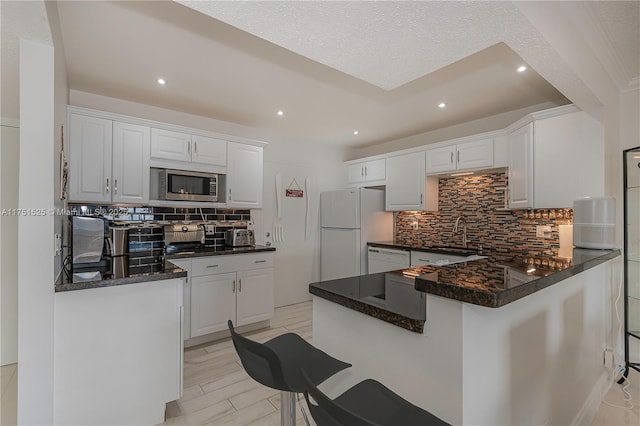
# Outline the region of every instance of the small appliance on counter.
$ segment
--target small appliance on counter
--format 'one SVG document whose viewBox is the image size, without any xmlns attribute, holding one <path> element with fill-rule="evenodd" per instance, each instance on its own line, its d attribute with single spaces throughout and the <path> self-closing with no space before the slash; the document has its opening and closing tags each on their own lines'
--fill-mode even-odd
<svg viewBox="0 0 640 426">
<path fill-rule="evenodd" d="M 581 248 L 600 249 L 615 249 L 615 223 L 616 219 L 615 208 L 615 199 L 612 197 L 587 197 L 573 201 L 574 218 L 573 231 L 573 244 L 577 247 Z"/>
<path fill-rule="evenodd" d="M 165 252 L 168 254 L 195 250 L 203 248 L 205 244 L 205 232 L 204 225 L 200 224 L 176 224 L 172 225 L 167 225 L 163 226 L 165 246 Z"/>
<path fill-rule="evenodd" d="M 105 229 L 106 223 L 105 219 L 98 217 L 71 216 L 71 253 L 72 263 L 74 268 L 80 267 L 103 266 L 108 264 L 106 257 L 107 252 L 105 248 Z"/>
<path fill-rule="evenodd" d="M 230 229 L 225 232 L 225 245 L 231 247 L 238 247 L 255 246 L 255 236 L 253 230 L 245 229 Z"/>
</svg>

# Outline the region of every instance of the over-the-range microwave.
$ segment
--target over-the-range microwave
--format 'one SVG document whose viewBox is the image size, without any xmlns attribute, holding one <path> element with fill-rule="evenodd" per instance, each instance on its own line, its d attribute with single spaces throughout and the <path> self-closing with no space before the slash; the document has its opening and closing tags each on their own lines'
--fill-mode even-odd
<svg viewBox="0 0 640 426">
<path fill-rule="evenodd" d="M 151 168 L 151 197 L 160 200 L 192 201 L 211 202 L 218 202 L 218 191 L 219 175 L 214 173 L 209 173 L 169 169 Z"/>
</svg>

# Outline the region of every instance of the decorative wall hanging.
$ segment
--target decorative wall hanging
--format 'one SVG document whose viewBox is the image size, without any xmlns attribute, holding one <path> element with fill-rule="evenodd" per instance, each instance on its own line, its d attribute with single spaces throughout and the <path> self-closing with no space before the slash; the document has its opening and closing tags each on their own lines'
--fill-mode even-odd
<svg viewBox="0 0 640 426">
<path fill-rule="evenodd" d="M 288 197 L 301 198 L 304 196 L 304 192 L 297 182 L 295 178 L 293 178 L 293 179 L 289 185 L 285 192 L 285 196 Z"/>
</svg>

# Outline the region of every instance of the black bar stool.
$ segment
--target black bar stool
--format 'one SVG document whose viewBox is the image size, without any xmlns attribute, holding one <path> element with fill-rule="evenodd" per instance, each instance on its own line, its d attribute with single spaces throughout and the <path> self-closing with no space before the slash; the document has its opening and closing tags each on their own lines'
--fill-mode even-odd
<svg viewBox="0 0 640 426">
<path fill-rule="evenodd" d="M 355 385 L 333 400 L 320 391 L 310 378 L 306 371 L 302 369 L 301 374 L 306 387 L 303 393 L 312 416 L 318 426 L 439 426 L 448 424 L 432 414 L 408 402 L 379 382 L 371 379 L 365 380 Z M 316 404 L 311 403 L 309 396 L 313 398 Z"/>
<path fill-rule="evenodd" d="M 228 320 L 228 325 L 234 345 L 245 370 L 253 379 L 265 386 L 281 391 L 281 424 L 295 426 L 295 408 L 296 394 L 304 391 L 305 386 L 300 375 L 301 368 L 307 372 L 307 378 L 311 383 L 318 384 L 351 365 L 336 359 L 316 348 L 294 333 L 287 333 L 276 337 L 262 344 L 243 337 L 235 332 L 232 321 Z"/>
</svg>

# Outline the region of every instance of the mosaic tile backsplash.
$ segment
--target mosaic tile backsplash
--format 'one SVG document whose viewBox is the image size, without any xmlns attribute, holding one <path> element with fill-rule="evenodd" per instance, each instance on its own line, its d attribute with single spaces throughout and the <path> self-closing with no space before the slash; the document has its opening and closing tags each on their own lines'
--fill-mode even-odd
<svg viewBox="0 0 640 426">
<path fill-rule="evenodd" d="M 505 199 L 506 175 L 503 171 L 480 175 L 440 178 L 439 183 L 439 212 L 398 212 L 396 216 L 395 239 L 398 244 L 422 244 L 429 245 L 462 246 L 463 240 L 462 232 L 453 233 L 454 225 L 459 215 L 466 221 L 468 247 L 501 253 L 519 252 L 525 255 L 553 255 L 559 248 L 559 225 L 569 224 L 573 223 L 573 209 L 515 210 L 504 210 Z M 536 225 L 547 225 L 551 227 L 551 238 L 536 238 Z M 418 230 L 412 229 L 417 221 Z"/>
</svg>

